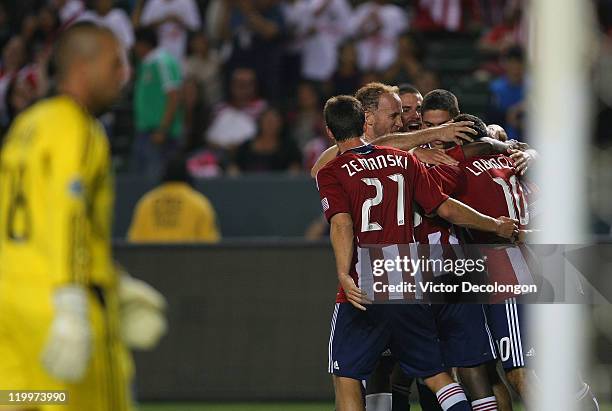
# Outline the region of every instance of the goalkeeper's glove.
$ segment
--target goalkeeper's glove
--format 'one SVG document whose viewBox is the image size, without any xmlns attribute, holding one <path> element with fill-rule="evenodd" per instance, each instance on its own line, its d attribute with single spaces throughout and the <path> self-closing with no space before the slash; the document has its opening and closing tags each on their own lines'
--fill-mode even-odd
<svg viewBox="0 0 612 411">
<path fill-rule="evenodd" d="M 42 353 L 42 363 L 47 372 L 53 377 L 62 381 L 77 382 L 83 378 L 87 370 L 92 348 L 92 334 L 90 322 L 86 289 L 82 286 L 68 285 L 57 289 L 53 296 L 55 315 L 51 325 L 47 341 Z"/>
<path fill-rule="evenodd" d="M 164 313 L 166 306 L 165 297 L 148 284 L 127 274 L 123 274 L 120 278 L 119 289 L 119 295 L 121 314 L 121 329 L 123 340 L 129 348 L 144 350 L 149 350 L 155 347 L 167 330 L 167 322 Z"/>
</svg>

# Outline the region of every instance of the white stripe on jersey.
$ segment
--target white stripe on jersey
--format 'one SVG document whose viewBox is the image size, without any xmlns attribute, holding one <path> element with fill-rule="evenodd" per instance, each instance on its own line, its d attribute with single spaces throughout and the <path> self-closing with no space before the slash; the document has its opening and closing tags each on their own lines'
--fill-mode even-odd
<svg viewBox="0 0 612 411">
<path fill-rule="evenodd" d="M 401 300 L 405 297 L 401 290 L 401 286 L 403 282 L 403 275 L 402 271 L 397 271 L 395 266 L 392 270 L 386 270 L 388 277 L 388 282 L 389 286 L 399 286 L 400 291 L 389 291 L 389 300 Z M 390 260 L 395 261 L 398 256 L 399 258 L 399 247 L 396 245 L 382 247 L 383 257 L 386 260 Z"/>
<path fill-rule="evenodd" d="M 372 271 L 372 266 L 370 257 L 369 253 L 369 249 L 365 248 L 357 247 L 358 257 L 357 262 L 355 267 L 358 278 L 358 282 L 357 286 L 362 290 L 366 292 L 367 296 L 370 300 L 374 300 L 374 290 L 373 292 L 374 277 Z M 364 271 L 361 269 L 364 268 Z"/>
<path fill-rule="evenodd" d="M 420 285 L 418 284 L 423 282 L 423 277 L 420 265 L 419 265 L 416 272 L 414 274 L 414 284 L 416 285 L 415 292 L 415 299 L 423 299 L 423 293 Z M 418 250 L 418 243 L 409 243 L 410 255 L 410 259 L 414 255 L 417 259 L 419 255 Z"/>
<path fill-rule="evenodd" d="M 523 254 L 523 250 L 519 247 L 510 247 L 506 249 L 506 253 L 507 253 L 514 272 L 516 276 L 518 284 L 525 285 L 530 285 L 535 284 L 529 267 L 525 259 Z"/>
</svg>

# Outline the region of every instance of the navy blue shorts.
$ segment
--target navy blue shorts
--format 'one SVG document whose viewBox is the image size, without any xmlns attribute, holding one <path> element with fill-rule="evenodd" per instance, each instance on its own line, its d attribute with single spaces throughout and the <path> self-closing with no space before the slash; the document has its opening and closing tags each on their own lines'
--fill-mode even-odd
<svg viewBox="0 0 612 411">
<path fill-rule="evenodd" d="M 479 304 L 446 304 L 432 306 L 436 317 L 439 335 L 445 364 L 451 367 L 472 367 L 488 362 L 496 358 L 493 338 L 488 326 L 483 306 Z"/>
<path fill-rule="evenodd" d="M 366 380 L 373 371 L 382 353 L 389 349 L 398 360 L 403 371 L 410 377 L 423 378 L 438 374 L 446 369 L 443 359 L 433 311 L 429 305 L 393 304 L 368 306 L 365 312 L 357 309 L 349 303 L 336 303 L 332 317 L 331 332 L 329 343 L 329 356 L 328 371 L 334 375 L 361 380 Z"/>
<path fill-rule="evenodd" d="M 494 338 L 498 355 L 502 362 L 503 367 L 505 370 L 526 366 L 526 361 L 535 356 L 535 349 L 530 345 L 526 336 L 527 326 L 527 321 L 524 314 L 524 305 L 516 303 L 516 298 L 509 298 L 504 303 L 485 305 L 488 323 Z"/>
</svg>

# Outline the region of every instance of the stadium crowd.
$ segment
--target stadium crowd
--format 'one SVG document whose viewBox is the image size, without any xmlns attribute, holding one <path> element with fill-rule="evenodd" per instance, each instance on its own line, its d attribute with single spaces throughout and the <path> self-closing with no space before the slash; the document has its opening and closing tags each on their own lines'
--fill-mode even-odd
<svg viewBox="0 0 612 411">
<path fill-rule="evenodd" d="M 284 171 L 298 173 L 308 169 L 330 143 L 324 132 L 321 103 L 334 94 L 353 94 L 361 85 L 374 80 L 392 84 L 412 83 L 423 93 L 444 86 L 459 95 L 465 110 L 505 126 L 510 137 L 521 139 L 525 82 L 522 46 L 526 42 L 521 0 L 413 0 L 409 1 L 291 0 L 50 0 L 26 0 L 0 4 L 0 124 L 5 131 L 16 114 L 53 89 L 48 73 L 50 51 L 59 32 L 77 21 L 90 20 L 110 27 L 121 40 L 132 63 L 132 74 L 122 102 L 109 114 L 102 118 L 111 139 L 116 169 L 158 176 L 167 160 L 179 153 L 187 155 L 190 174 L 199 177 L 255 172 Z"/>
</svg>

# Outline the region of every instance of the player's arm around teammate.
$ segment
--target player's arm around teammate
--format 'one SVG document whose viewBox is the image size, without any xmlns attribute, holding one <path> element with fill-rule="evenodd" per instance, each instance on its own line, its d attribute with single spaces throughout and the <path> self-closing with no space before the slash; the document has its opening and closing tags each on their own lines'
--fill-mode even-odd
<svg viewBox="0 0 612 411">
<path fill-rule="evenodd" d="M 407 151 L 414 148 L 435 140 L 458 143 L 463 140 L 468 141 L 472 140 L 469 134 L 474 134 L 473 130 L 470 126 L 471 122 L 461 122 L 459 123 L 451 123 L 428 129 L 402 133 L 394 133 L 377 138 L 372 142 L 378 145 L 393 147 Z M 338 150 L 337 146 L 332 146 L 322 153 L 311 170 L 311 176 L 314 178 L 319 170 L 332 160 L 338 155 Z"/>
</svg>

